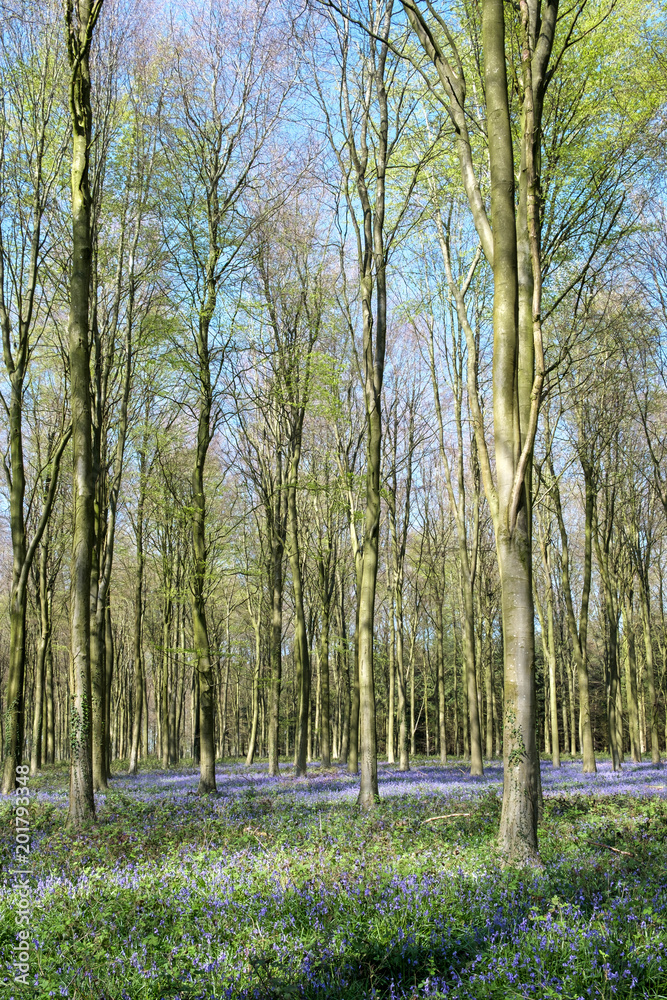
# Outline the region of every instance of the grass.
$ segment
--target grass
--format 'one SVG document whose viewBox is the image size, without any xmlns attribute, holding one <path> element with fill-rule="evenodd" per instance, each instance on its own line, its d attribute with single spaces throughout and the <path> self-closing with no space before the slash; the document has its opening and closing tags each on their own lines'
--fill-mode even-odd
<svg viewBox="0 0 667 1000">
<path fill-rule="evenodd" d="M 385 998 L 667 997 L 667 803 L 663 773 L 645 765 L 628 765 L 619 777 L 604 763 L 596 776 L 583 776 L 578 762 L 566 763 L 559 774 L 543 763 L 545 808 L 540 830 L 542 870 L 504 868 L 494 845 L 500 806 L 501 768 L 492 763 L 483 779 L 470 779 L 461 761 L 442 767 L 420 760 L 404 775 L 387 765 L 380 767 L 381 802 L 372 815 L 360 814 L 355 804 L 356 779 L 341 769 L 312 768 L 308 779 L 293 779 L 286 764 L 281 777 L 269 780 L 264 763 L 248 769 L 235 762 L 218 766 L 219 798 L 196 797 L 196 775 L 189 765 L 165 773 L 154 767 L 131 780 L 119 772 L 98 802 L 98 822 L 75 836 L 65 829 L 67 772 L 58 766 L 31 780 L 30 977 L 27 987 L 13 981 L 12 960 L 19 896 L 13 875 L 13 802 L 1 799 L 0 978 L 6 998 L 66 996 L 78 1000 L 133 1000 L 300 997 L 309 1000 Z"/>
</svg>

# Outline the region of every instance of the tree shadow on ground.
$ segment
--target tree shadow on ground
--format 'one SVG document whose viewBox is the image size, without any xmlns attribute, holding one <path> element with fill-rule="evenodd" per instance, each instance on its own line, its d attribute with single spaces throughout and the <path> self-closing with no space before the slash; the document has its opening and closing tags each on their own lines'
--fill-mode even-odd
<svg viewBox="0 0 667 1000">
<path fill-rule="evenodd" d="M 292 960 L 269 954 L 250 958 L 257 985 L 242 995 L 259 1000 L 275 1000 L 291 998 L 306 1000 L 360 1000 L 371 997 L 376 1000 L 407 995 L 414 989 L 430 987 L 434 992 L 438 986 L 453 985 L 472 958 L 480 953 L 480 935 L 468 930 L 462 930 L 457 934 L 444 936 L 435 934 L 429 942 L 418 943 L 411 934 L 400 934 L 389 943 L 362 941 L 348 944 L 344 960 L 340 956 L 308 953 Z"/>
</svg>

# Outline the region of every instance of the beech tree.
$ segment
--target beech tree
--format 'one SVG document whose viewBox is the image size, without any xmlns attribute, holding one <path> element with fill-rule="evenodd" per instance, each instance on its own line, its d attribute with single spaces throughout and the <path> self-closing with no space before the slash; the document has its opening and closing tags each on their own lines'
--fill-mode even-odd
<svg viewBox="0 0 667 1000">
<path fill-rule="evenodd" d="M 511 858 L 537 857 L 537 825 L 541 799 L 538 753 L 535 743 L 534 621 L 531 570 L 532 550 L 531 465 L 544 377 L 541 313 L 542 269 L 540 254 L 540 153 L 542 117 L 558 17 L 558 0 L 522 0 L 508 25 L 518 43 L 521 63 L 518 67 L 520 130 L 516 147 L 511 123 L 508 67 L 513 65 L 512 35 L 507 39 L 503 0 L 483 0 L 481 8 L 483 76 L 489 161 L 490 220 L 474 162 L 466 112 L 466 69 L 451 30 L 441 17 L 425 14 L 412 0 L 402 0 L 406 15 L 423 50 L 436 71 L 442 100 L 454 128 L 462 180 L 482 250 L 494 273 L 493 321 L 493 397 L 495 477 L 493 473 L 475 376 L 477 348 L 461 291 L 453 287 L 459 318 L 467 338 L 469 398 L 483 484 L 493 519 L 501 584 L 504 645 L 504 788 L 499 840 L 505 855 Z M 518 191 L 515 198 L 515 177 L 518 172 Z"/>
<path fill-rule="evenodd" d="M 89 177 L 92 124 L 90 54 L 94 31 L 101 12 L 103 0 L 67 0 L 65 7 L 66 38 L 70 69 L 69 89 L 73 145 L 71 179 L 72 215 L 72 262 L 70 282 L 69 356 L 72 421 L 74 516 L 72 544 L 71 639 L 71 748 L 69 824 L 79 827 L 95 817 L 92 772 L 91 711 L 91 622 L 90 589 L 93 552 L 94 506 L 94 480 L 92 460 L 92 426 L 90 384 L 90 331 L 89 322 L 92 245 L 91 195 Z"/>
</svg>

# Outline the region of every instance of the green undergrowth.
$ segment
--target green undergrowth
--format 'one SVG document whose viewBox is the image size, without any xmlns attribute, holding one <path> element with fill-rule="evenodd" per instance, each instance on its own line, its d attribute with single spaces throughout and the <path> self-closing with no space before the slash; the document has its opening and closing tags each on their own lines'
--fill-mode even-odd
<svg viewBox="0 0 667 1000">
<path fill-rule="evenodd" d="M 306 1000 L 389 1000 L 400 997 L 518 998 L 667 997 L 667 802 L 656 797 L 560 795 L 547 799 L 540 829 L 541 869 L 504 866 L 495 846 L 501 800 L 494 788 L 466 800 L 418 792 L 382 799 L 372 814 L 361 814 L 352 800 L 323 802 L 288 777 L 271 787 L 240 786 L 224 800 L 158 793 L 141 797 L 111 788 L 93 826 L 76 834 L 64 828 L 64 808 L 48 801 L 31 804 L 32 858 L 31 971 L 36 977 L 27 989 L 5 980 L 3 998 L 66 996 L 78 1000 L 134 1000 L 302 997 Z M 15 940 L 16 893 L 7 874 L 0 900 L 0 959 L 8 969 Z M 10 804 L 0 803 L 2 867 L 11 865 Z M 41 780 L 43 788 L 56 788 L 63 775 L 56 773 Z"/>
</svg>

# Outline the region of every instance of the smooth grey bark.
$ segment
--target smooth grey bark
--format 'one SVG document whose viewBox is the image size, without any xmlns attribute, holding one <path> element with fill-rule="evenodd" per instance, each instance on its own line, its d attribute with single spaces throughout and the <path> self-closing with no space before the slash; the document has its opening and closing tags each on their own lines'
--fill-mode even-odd
<svg viewBox="0 0 667 1000">
<path fill-rule="evenodd" d="M 48 643 L 46 653 L 45 678 L 45 750 L 45 763 L 50 764 L 55 763 L 55 715 L 54 692 L 53 661 L 53 655 L 52 642 Z M 51 608 L 50 615 L 52 621 Z"/>
<path fill-rule="evenodd" d="M 145 555 L 143 542 L 144 526 L 144 511 L 147 487 L 147 428 L 143 434 L 139 451 L 139 491 L 135 524 L 136 548 L 134 608 L 133 663 L 133 711 L 132 730 L 128 774 L 133 775 L 137 774 L 139 756 L 144 695 L 143 632 L 143 586 Z M 148 403 L 145 410 L 147 415 Z"/>
<path fill-rule="evenodd" d="M 347 191 L 348 206 L 357 238 L 362 321 L 363 359 L 362 372 L 366 421 L 366 491 L 361 565 L 359 573 L 357 626 L 358 657 L 360 789 L 358 803 L 363 810 L 371 810 L 378 799 L 374 661 L 374 619 L 378 556 L 380 513 L 380 478 L 382 439 L 382 400 L 386 339 L 386 249 L 384 241 L 385 185 L 388 150 L 389 116 L 385 72 L 388 53 L 388 40 L 393 4 L 390 0 L 385 6 L 373 10 L 374 27 L 381 37 L 368 40 L 372 54 L 370 91 L 363 101 L 361 136 L 356 130 L 348 86 L 347 67 L 349 36 L 344 39 L 342 78 L 344 124 L 356 195 L 361 205 L 361 222 L 357 218 L 350 191 Z M 369 152 L 367 134 L 371 121 L 370 99 L 377 100 L 378 120 L 374 127 L 376 133 L 373 177 L 369 177 Z M 352 745 L 355 707 L 353 699 L 350 736 Z"/>
<path fill-rule="evenodd" d="M 641 752 L 639 718 L 639 708 L 637 688 L 637 672 L 633 601 L 634 595 L 632 587 L 626 585 L 623 589 L 623 629 L 625 641 L 625 660 L 626 697 L 628 708 L 630 739 L 632 761 L 641 762 Z"/>
<path fill-rule="evenodd" d="M 544 373 L 541 326 L 540 193 L 540 134 L 542 111 L 558 11 L 558 0 L 521 0 L 516 17 L 521 56 L 521 97 L 519 191 L 515 204 L 515 165 L 508 92 L 505 11 L 503 0 L 482 0 L 482 49 L 489 160 L 491 218 L 489 222 L 475 175 L 465 113 L 466 80 L 453 39 L 442 19 L 438 23 L 455 58 L 452 65 L 425 17 L 411 0 L 401 0 L 411 25 L 439 77 L 444 103 L 454 125 L 463 183 L 482 248 L 493 270 L 494 288 L 493 315 L 494 342 L 492 375 L 495 459 L 495 480 L 488 452 L 475 374 L 476 346 L 459 289 L 452 289 L 467 342 L 469 401 L 484 487 L 493 520 L 500 577 L 504 646 L 504 779 L 499 844 L 507 859 L 537 860 L 537 824 L 541 801 L 539 762 L 535 738 L 534 621 L 531 569 L 531 465 Z"/>
<path fill-rule="evenodd" d="M 107 659 L 107 667 L 105 673 L 106 690 L 105 695 L 105 722 L 104 726 L 105 758 L 107 769 L 107 779 L 111 778 L 111 697 L 115 658 L 115 644 L 111 618 L 111 605 L 107 600 L 105 615 L 105 647 Z"/>
<path fill-rule="evenodd" d="M 48 560 L 48 534 L 40 546 L 40 553 L 38 583 L 40 616 L 40 636 L 34 670 L 33 723 L 30 763 L 30 775 L 35 776 L 42 769 L 42 742 L 44 690 L 47 651 L 51 638 L 50 604 L 52 596 L 49 589 L 47 572 Z"/>
<path fill-rule="evenodd" d="M 92 239 L 89 163 L 92 134 L 91 86 L 89 60 L 93 33 L 102 8 L 102 0 L 66 0 L 65 11 L 66 40 L 71 72 L 69 93 L 72 125 L 72 159 L 71 182 L 73 238 L 70 284 L 69 341 L 70 387 L 72 419 L 74 514 L 72 553 L 70 617 L 71 623 L 71 650 L 70 731 L 71 753 L 68 825 L 79 827 L 95 818 L 92 770 L 91 715 L 91 626 L 90 589 L 94 538 L 94 483 L 91 440 L 92 429 L 90 387 L 89 307 L 90 301 Z"/>
<path fill-rule="evenodd" d="M 207 453 L 212 438 L 211 419 L 213 404 L 209 330 L 217 299 L 216 271 L 220 251 L 218 245 L 219 209 L 216 190 L 208 199 L 209 235 L 209 253 L 205 273 L 206 299 L 201 305 L 199 320 L 195 328 L 195 344 L 198 361 L 198 379 L 199 387 L 197 432 L 192 482 L 193 519 L 192 528 L 194 562 L 192 612 L 193 618 L 193 636 L 198 678 L 199 700 L 200 775 L 198 789 L 199 794 L 210 794 L 216 792 L 215 763 L 214 717 L 215 708 L 214 679 L 208 632 L 205 597 L 207 573 L 206 503 L 204 477 Z"/>
<path fill-rule="evenodd" d="M 261 621 L 258 615 L 258 619 L 253 623 L 255 635 L 255 658 L 253 667 L 252 690 L 251 694 L 252 700 L 252 707 L 251 722 L 246 759 L 246 766 L 250 766 L 253 762 L 256 750 L 259 718 L 259 683 L 261 664 Z"/>
<path fill-rule="evenodd" d="M 394 406 L 391 430 L 391 466 L 386 497 L 391 538 L 391 553 L 390 584 L 392 591 L 392 605 L 395 610 L 396 676 L 398 691 L 398 720 L 399 726 L 398 743 L 399 771 L 409 771 L 409 759 L 407 721 L 406 677 L 404 657 L 404 611 L 403 607 L 405 562 L 410 521 L 413 461 L 415 440 L 415 421 L 416 397 L 413 390 L 408 406 L 407 448 L 405 459 L 405 480 L 403 486 L 403 513 L 400 519 L 397 510 L 399 495 L 398 470 L 398 438 L 400 424 L 397 402 Z"/>
<path fill-rule="evenodd" d="M 396 678 L 395 657 L 396 638 L 395 619 L 395 606 L 393 588 L 390 581 L 387 589 L 389 601 L 389 633 L 388 656 L 388 695 L 387 718 L 387 763 L 395 763 L 395 713 L 396 691 L 395 682 Z"/>
<path fill-rule="evenodd" d="M 437 667 L 438 715 L 438 737 L 440 761 L 443 765 L 447 763 L 446 720 L 445 662 L 444 645 L 444 619 L 442 601 L 438 600 L 436 606 L 436 645 Z"/>
<path fill-rule="evenodd" d="M 283 600 L 283 560 L 285 540 L 286 506 L 281 488 L 272 504 L 270 537 L 272 564 L 271 591 L 271 653 L 270 708 L 268 746 L 269 764 L 269 775 L 276 776 L 279 772 L 279 742 L 280 700 L 282 669 L 282 622 Z M 278 480 L 282 479 L 279 468 Z"/>
</svg>

